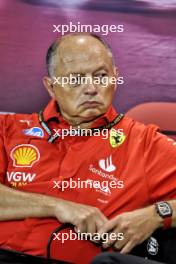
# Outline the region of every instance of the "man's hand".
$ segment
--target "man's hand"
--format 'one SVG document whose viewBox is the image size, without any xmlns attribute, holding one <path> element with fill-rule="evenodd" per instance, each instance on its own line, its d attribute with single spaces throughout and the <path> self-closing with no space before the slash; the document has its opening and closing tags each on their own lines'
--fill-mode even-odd
<svg viewBox="0 0 176 264">
<path fill-rule="evenodd" d="M 99 229 L 99 232 L 102 236 L 102 234 L 110 231 L 117 234 L 119 233 L 123 233 L 124 239 L 119 241 L 115 240 L 110 240 L 106 243 L 102 244 L 104 248 L 107 248 L 111 246 L 116 250 L 118 250 L 122 253 L 128 253 L 137 245 L 141 243 L 145 240 L 158 228 L 162 226 L 162 218 L 157 214 L 155 210 L 155 205 L 154 207 L 153 205 L 146 208 L 140 209 L 134 211 L 121 214 L 106 223 L 103 227 Z"/>
<path fill-rule="evenodd" d="M 93 234 L 97 232 L 108 220 L 98 208 L 81 204 L 68 201 L 64 200 L 61 201 L 63 202 L 58 203 L 54 211 L 54 215 L 60 222 L 65 223 L 70 223 L 74 225 L 76 229 L 76 231 L 80 231 L 82 233 L 89 233 Z"/>
</svg>

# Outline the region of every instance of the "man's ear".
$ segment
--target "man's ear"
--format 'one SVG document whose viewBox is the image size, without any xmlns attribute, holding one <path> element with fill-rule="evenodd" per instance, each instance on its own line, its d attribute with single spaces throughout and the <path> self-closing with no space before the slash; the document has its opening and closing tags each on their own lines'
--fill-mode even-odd
<svg viewBox="0 0 176 264">
<path fill-rule="evenodd" d="M 119 72 L 117 67 L 115 65 L 114 70 L 114 75 L 116 79 L 115 92 L 117 89 L 118 84 L 117 86 L 118 81 L 119 73 Z"/>
<path fill-rule="evenodd" d="M 44 76 L 43 79 L 43 83 L 50 96 L 55 99 L 55 93 L 54 93 L 52 81 L 50 77 L 46 76 Z"/>
<path fill-rule="evenodd" d="M 119 71 L 117 67 L 114 67 L 114 74 L 116 77 L 117 79 L 119 75 Z"/>
</svg>

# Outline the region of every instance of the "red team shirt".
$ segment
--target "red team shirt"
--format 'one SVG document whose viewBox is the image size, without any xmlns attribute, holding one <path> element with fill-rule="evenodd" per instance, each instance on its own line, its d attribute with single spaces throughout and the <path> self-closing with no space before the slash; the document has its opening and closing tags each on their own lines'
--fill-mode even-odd
<svg viewBox="0 0 176 264">
<path fill-rule="evenodd" d="M 120 122 L 113 127 L 117 132 L 113 133 L 111 127 L 107 138 L 101 136 L 67 136 L 63 139 L 59 138 L 52 144 L 47 141 L 48 135 L 39 122 L 38 114 L 19 114 L 0 116 L 0 182 L 5 185 L 21 191 L 37 193 L 56 197 L 74 202 L 97 207 L 110 219 L 121 213 L 145 207 L 158 201 L 176 198 L 176 142 L 157 132 L 158 128 L 153 125 L 146 126 L 125 116 Z M 22 220 L 0 222 L 0 247 L 8 248 L 34 255 L 46 256 L 46 249 L 48 240 L 53 230 L 61 224 L 54 218 L 29 218 Z M 69 240 L 62 244 L 60 240 L 54 239 L 51 249 L 51 257 L 75 263 L 89 263 L 93 256 L 100 252 L 100 248 L 88 241 L 73 241 Z M 44 119 L 52 131 L 62 129 L 70 128 L 69 124 L 63 120 L 57 110 L 57 103 L 52 100 L 44 110 Z M 101 188 L 93 186 L 93 188 L 68 188 L 63 191 L 53 183 L 57 182 L 68 181 L 72 178 L 77 183 L 81 181 L 101 182 L 105 181 L 109 183 L 113 180 L 117 184 L 117 188 Z M 106 113 L 96 120 L 93 127 L 105 125 L 114 120 L 117 114 L 111 105 Z M 116 136 L 120 136 L 118 141 Z"/>
</svg>

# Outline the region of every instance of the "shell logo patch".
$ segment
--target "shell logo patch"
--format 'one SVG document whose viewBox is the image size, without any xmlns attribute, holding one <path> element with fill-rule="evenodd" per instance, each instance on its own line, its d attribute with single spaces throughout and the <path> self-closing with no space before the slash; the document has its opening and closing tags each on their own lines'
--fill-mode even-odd
<svg viewBox="0 0 176 264">
<path fill-rule="evenodd" d="M 118 147 L 123 144 L 126 139 L 126 136 L 123 131 L 114 129 L 111 129 L 110 131 L 110 135 L 109 140 L 110 144 L 113 148 Z"/>
<path fill-rule="evenodd" d="M 40 158 L 40 154 L 38 149 L 34 146 L 30 144 L 21 144 L 23 145 L 19 145 L 12 149 L 10 156 L 13 161 L 13 166 L 16 167 L 32 167 Z"/>
</svg>

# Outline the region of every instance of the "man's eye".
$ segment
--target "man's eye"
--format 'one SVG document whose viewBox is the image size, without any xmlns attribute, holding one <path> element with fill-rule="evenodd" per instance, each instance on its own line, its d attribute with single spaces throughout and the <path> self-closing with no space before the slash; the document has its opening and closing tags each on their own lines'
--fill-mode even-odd
<svg viewBox="0 0 176 264">
<path fill-rule="evenodd" d="M 99 73 L 101 74 L 96 74 L 95 77 L 103 78 L 104 77 L 108 76 L 107 73 Z"/>
<path fill-rule="evenodd" d="M 81 84 L 81 80 L 80 76 L 73 76 L 69 78 L 69 86 L 74 87 L 76 87 L 80 85 Z"/>
<path fill-rule="evenodd" d="M 107 85 L 108 79 L 108 74 L 106 73 L 98 73 L 100 74 L 96 74 L 94 77 L 96 81 L 96 84 L 103 85 Z"/>
</svg>

